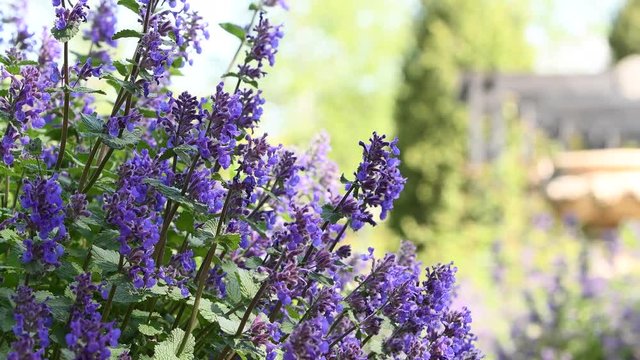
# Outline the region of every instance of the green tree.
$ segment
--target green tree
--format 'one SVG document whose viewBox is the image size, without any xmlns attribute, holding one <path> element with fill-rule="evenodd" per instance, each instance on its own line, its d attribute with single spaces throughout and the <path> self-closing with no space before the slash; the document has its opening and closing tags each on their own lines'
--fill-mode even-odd
<svg viewBox="0 0 640 360">
<path fill-rule="evenodd" d="M 463 106 L 458 100 L 458 82 L 461 74 L 466 71 L 488 71 L 521 70 L 530 66 L 531 52 L 524 40 L 524 29 L 526 25 L 526 4 L 522 2 L 497 0 L 421 0 L 422 8 L 415 24 L 415 45 L 406 58 L 403 69 L 404 83 L 397 96 L 395 118 L 397 133 L 402 154 L 402 172 L 408 179 L 405 189 L 392 214 L 392 225 L 404 236 L 416 241 L 423 241 L 433 233 L 455 228 L 463 212 L 463 197 L 464 167 L 467 148 L 466 118 Z"/>
<path fill-rule="evenodd" d="M 609 36 L 609 42 L 611 47 L 614 60 L 618 61 L 627 55 L 640 53 L 640 0 L 628 0 L 625 5 L 619 12 L 614 20 Z"/>
</svg>

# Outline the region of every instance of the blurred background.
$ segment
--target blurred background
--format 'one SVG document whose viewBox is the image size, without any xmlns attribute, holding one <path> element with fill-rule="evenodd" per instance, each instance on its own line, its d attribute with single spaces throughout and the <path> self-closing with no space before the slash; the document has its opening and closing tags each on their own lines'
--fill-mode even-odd
<svg viewBox="0 0 640 360">
<path fill-rule="evenodd" d="M 396 250 L 402 238 L 416 242 L 424 265 L 454 261 L 459 269 L 459 303 L 471 308 L 480 345 L 490 359 L 640 359 L 640 185 L 640 0 L 289 0 L 290 11 L 272 10 L 274 21 L 284 23 L 285 36 L 275 66 L 262 86 L 267 102 L 262 128 L 284 144 L 303 147 L 322 130 L 332 137 L 332 156 L 344 173 L 352 173 L 361 155 L 357 143 L 376 131 L 398 136 L 407 186 L 389 220 L 349 240 L 361 250 L 373 245 L 378 253 Z M 219 22 L 249 23 L 248 1 L 215 1 L 195 0 L 191 2 L 210 22 L 211 36 L 202 53 L 175 83 L 176 90 L 208 96 L 224 72 L 239 41 L 216 26 Z M 34 29 L 50 26 L 53 16 L 49 0 L 29 0 L 26 12 Z M 72 48 L 82 50 L 84 44 L 79 40 Z"/>
</svg>

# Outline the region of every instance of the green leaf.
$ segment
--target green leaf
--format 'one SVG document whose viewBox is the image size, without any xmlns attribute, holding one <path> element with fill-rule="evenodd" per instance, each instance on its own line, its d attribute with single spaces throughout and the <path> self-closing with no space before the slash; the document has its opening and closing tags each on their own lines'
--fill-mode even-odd
<svg viewBox="0 0 640 360">
<path fill-rule="evenodd" d="M 120 75 L 125 76 L 127 76 L 129 72 L 129 65 L 126 64 L 120 61 L 116 60 L 117 61 L 113 61 L 113 64 L 116 69 Z"/>
<path fill-rule="evenodd" d="M 234 233 L 230 233 L 228 234 L 224 234 L 219 236 L 216 240 L 216 242 L 223 246 L 223 248 L 229 252 L 233 251 L 237 249 L 238 249 L 241 239 L 240 234 Z"/>
<path fill-rule="evenodd" d="M 123 132 L 121 137 L 115 137 L 109 134 L 103 133 L 98 134 L 98 135 L 106 145 L 115 150 L 119 150 L 124 148 L 130 145 L 134 145 L 140 140 L 141 132 L 139 129 L 135 129 L 133 132 L 125 131 Z"/>
<path fill-rule="evenodd" d="M 201 213 L 207 213 L 208 209 L 206 206 L 188 198 L 188 197 L 182 195 L 180 190 L 176 188 L 168 186 L 164 184 L 160 181 L 156 179 L 146 178 L 143 182 L 153 187 L 162 194 L 168 198 L 181 204 L 186 208 Z"/>
<path fill-rule="evenodd" d="M 312 272 L 311 272 L 307 274 L 309 278 L 322 284 L 328 286 L 333 286 L 334 282 L 333 279 L 323 274 Z"/>
<path fill-rule="evenodd" d="M 122 88 L 129 93 L 135 95 L 139 94 L 141 88 L 135 84 L 128 81 L 124 81 L 115 77 L 111 74 L 106 74 L 100 78 L 104 79 L 118 91 Z"/>
<path fill-rule="evenodd" d="M 129 29 L 125 29 L 118 32 L 113 35 L 112 39 L 115 40 L 122 38 L 141 38 L 143 34 L 135 30 Z"/>
<path fill-rule="evenodd" d="M 204 297 L 201 301 L 199 308 L 199 313 L 206 321 L 218 324 L 223 332 L 231 335 L 235 334 L 239 326 L 241 320 L 236 314 L 224 315 L 230 310 L 225 307 L 221 307 L 221 304 L 212 302 Z M 191 300 L 191 304 L 193 304 L 193 300 Z"/>
<path fill-rule="evenodd" d="M 81 114 L 81 119 L 83 124 L 88 128 L 89 132 L 96 133 L 102 133 L 104 129 L 104 122 L 98 117 L 94 114 L 91 115 L 87 114 Z"/>
<path fill-rule="evenodd" d="M 74 301 L 67 297 L 63 296 L 55 296 L 51 293 L 47 291 L 36 291 L 35 296 L 36 300 L 40 302 L 44 302 L 48 305 L 55 320 L 61 322 L 66 322 L 68 319 L 70 311 Z"/>
<path fill-rule="evenodd" d="M 150 289 L 148 290 L 153 294 L 164 296 L 168 296 L 170 299 L 179 301 L 184 300 L 184 298 L 181 293 L 180 289 L 176 287 L 168 288 L 170 287 L 158 284 L 157 285 Z M 193 299 L 192 302 L 193 304 Z"/>
<path fill-rule="evenodd" d="M 76 21 L 68 24 L 66 28 L 61 30 L 56 29 L 55 27 L 51 29 L 51 32 L 54 37 L 61 42 L 67 42 L 70 40 L 78 33 L 80 24 L 80 23 Z"/>
<path fill-rule="evenodd" d="M 29 140 L 29 142 L 25 148 L 29 153 L 30 154 L 36 157 L 38 157 L 42 152 L 42 140 L 39 138 L 33 138 Z"/>
<path fill-rule="evenodd" d="M 155 336 L 164 332 L 162 329 L 159 329 L 151 325 L 144 324 L 140 324 L 138 328 L 138 331 L 144 335 L 149 336 Z"/>
<path fill-rule="evenodd" d="M 236 37 L 241 41 L 244 41 L 246 37 L 246 33 L 244 29 L 240 26 L 232 23 L 220 23 L 219 26 L 227 32 L 232 35 Z"/>
<path fill-rule="evenodd" d="M 154 349 L 154 360 L 190 360 L 194 359 L 194 355 L 195 339 L 191 333 L 189 336 L 185 347 L 180 357 L 176 356 L 176 353 L 185 334 L 185 332 L 181 329 L 178 328 L 174 329 L 166 340 L 156 345 Z"/>
<path fill-rule="evenodd" d="M 119 266 L 119 262 L 120 256 L 117 251 L 103 249 L 99 247 L 94 245 L 92 248 L 92 255 L 94 264 L 105 273 L 112 273 L 117 272 Z"/>
<path fill-rule="evenodd" d="M 13 315 L 13 309 L 7 308 L 0 308 L 0 331 L 5 332 L 10 332 L 15 322 Z"/>
<path fill-rule="evenodd" d="M 126 281 L 118 285 L 114 294 L 113 301 L 116 303 L 128 304 L 140 302 L 146 298 L 148 294 L 144 291 L 135 289 L 130 281 Z"/>
<path fill-rule="evenodd" d="M 106 95 L 106 93 L 105 92 L 101 90 L 88 88 L 88 87 L 77 86 L 69 89 L 71 93 L 85 93 L 89 94 L 92 93 L 96 93 L 104 95 Z"/>
<path fill-rule="evenodd" d="M 329 223 L 333 224 L 337 223 L 340 219 L 344 217 L 345 216 L 341 213 L 335 210 L 334 209 L 333 205 L 329 204 L 327 204 L 322 207 L 322 212 L 321 216 L 324 221 L 328 221 Z"/>
<path fill-rule="evenodd" d="M 21 238 L 14 230 L 8 229 L 3 229 L 1 230 L 0 231 L 0 243 L 5 242 L 9 242 L 13 243 L 17 242 L 21 240 Z"/>
<path fill-rule="evenodd" d="M 140 13 L 140 6 L 136 0 L 119 0 L 117 4 L 123 6 L 132 11 L 137 15 L 141 14 Z"/>
<path fill-rule="evenodd" d="M 176 221 L 176 225 L 178 229 L 179 230 L 183 231 L 192 232 L 194 228 L 194 216 L 190 212 L 184 211 L 179 215 L 179 216 Z"/>
</svg>

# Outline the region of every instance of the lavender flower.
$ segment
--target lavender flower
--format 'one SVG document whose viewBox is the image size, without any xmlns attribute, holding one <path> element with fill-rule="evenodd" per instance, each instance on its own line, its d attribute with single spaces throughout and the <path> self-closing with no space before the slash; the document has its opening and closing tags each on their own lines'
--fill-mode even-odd
<svg viewBox="0 0 640 360">
<path fill-rule="evenodd" d="M 324 355 L 329 351 L 329 343 L 325 340 L 325 335 L 328 331 L 329 325 L 323 317 L 318 317 L 301 323 L 296 327 L 287 340 L 283 347 L 284 353 L 284 360 L 309 360 L 324 359 Z"/>
<path fill-rule="evenodd" d="M 361 190 L 359 198 L 363 201 L 363 204 L 369 207 L 380 207 L 381 210 L 380 219 L 385 219 L 387 214 L 393 207 L 393 201 L 397 199 L 403 189 L 406 179 L 402 177 L 398 168 L 400 163 L 397 158 L 399 151 L 396 145 L 397 139 L 390 142 L 385 141 L 385 135 L 380 136 L 374 132 L 368 145 L 360 141 L 360 145 L 363 149 L 363 160 L 360 164 L 355 174 L 356 178 Z"/>
<path fill-rule="evenodd" d="M 275 56 L 279 44 L 279 40 L 284 36 L 280 26 L 272 26 L 266 17 L 264 11 L 259 14 L 259 22 L 253 30 L 256 35 L 248 35 L 247 39 L 251 47 L 247 54 L 247 58 L 244 64 L 239 66 L 239 75 L 252 79 L 259 79 L 267 73 L 263 70 L 263 63 L 266 59 L 271 67 L 275 65 Z"/>
<path fill-rule="evenodd" d="M 114 48 L 117 44 L 117 41 L 112 39 L 115 33 L 117 21 L 116 12 L 116 4 L 114 0 L 101 0 L 100 3 L 95 10 L 89 16 L 89 21 L 92 27 L 84 32 L 84 38 L 91 41 L 95 44 L 100 47 L 103 43 Z"/>
<path fill-rule="evenodd" d="M 198 131 L 197 131 L 202 121 L 203 115 L 202 105 L 195 96 L 191 96 L 188 92 L 182 92 L 176 100 L 169 94 L 167 103 L 162 103 L 158 111 L 158 124 L 164 128 L 168 136 L 167 146 L 172 147 L 176 147 L 184 144 L 189 145 L 194 144 Z"/>
<path fill-rule="evenodd" d="M 76 283 L 72 285 L 71 289 L 76 297 L 76 301 L 72 310 L 70 326 L 70 331 L 65 337 L 66 343 L 70 351 L 79 359 L 96 359 L 105 360 L 110 358 L 111 354 L 110 347 L 117 347 L 120 334 L 120 330 L 116 328 L 114 322 L 104 323 L 101 320 L 101 314 L 98 312 L 99 304 L 93 300 L 94 293 L 102 291 L 102 287 L 91 283 L 91 273 L 85 273 L 76 277 Z"/>
<path fill-rule="evenodd" d="M 87 0 L 78 0 L 71 9 L 63 7 L 60 0 L 52 0 L 53 6 L 56 6 L 56 19 L 54 25 L 54 30 L 61 31 L 78 27 L 80 23 L 87 21 L 87 11 L 88 9 Z"/>
<path fill-rule="evenodd" d="M 196 266 L 193 256 L 192 250 L 188 250 L 183 253 L 173 254 L 168 265 L 160 268 L 158 276 L 167 283 L 168 286 L 172 287 L 177 286 L 181 291 L 182 296 L 186 298 L 190 295 L 189 290 L 186 284 L 189 280 L 193 278 L 195 272 Z"/>
<path fill-rule="evenodd" d="M 34 237 L 23 240 L 25 250 L 21 260 L 26 263 L 36 262 L 44 266 L 45 270 L 60 266 L 59 258 L 64 254 L 64 248 L 60 243 L 67 235 L 64 223 L 65 215 L 64 205 L 61 196 L 61 189 L 57 181 L 57 175 L 49 179 L 38 178 L 34 181 L 26 180 L 23 189 L 23 193 L 20 198 L 21 204 L 26 212 L 19 214 L 18 218 L 24 221 L 26 229 L 33 234 L 38 234 L 39 240 Z"/>
<path fill-rule="evenodd" d="M 13 360 L 30 359 L 35 360 L 44 359 L 44 352 L 49 344 L 49 333 L 52 323 L 51 309 L 45 303 L 37 302 L 32 289 L 26 286 L 19 286 L 16 293 L 12 298 L 15 303 L 14 317 L 15 323 L 13 330 L 16 340 L 11 343 L 11 351 L 8 355 L 8 359 Z"/>
</svg>

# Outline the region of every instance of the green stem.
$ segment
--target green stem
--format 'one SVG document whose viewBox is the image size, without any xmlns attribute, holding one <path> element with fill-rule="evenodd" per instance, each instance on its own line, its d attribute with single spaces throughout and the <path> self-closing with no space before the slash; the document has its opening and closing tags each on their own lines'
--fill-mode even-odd
<svg viewBox="0 0 640 360">
<path fill-rule="evenodd" d="M 176 355 L 179 357 L 184 349 L 189 337 L 194 329 L 199 309 L 199 304 L 201 300 L 208 273 L 217 248 L 217 239 L 221 233 L 222 229 L 222 224 L 226 216 L 229 206 L 230 200 L 233 195 L 232 189 L 229 189 L 227 193 L 216 231 L 214 241 L 199 270 L 199 274 L 196 278 L 198 285 L 196 296 L 194 300 L 194 306 L 186 328 L 185 333 L 177 350 Z"/>
<path fill-rule="evenodd" d="M 69 86 L 69 62 L 68 55 L 69 51 L 68 46 L 68 42 L 64 42 L 63 49 L 63 70 L 64 92 L 63 122 L 62 127 L 62 131 L 61 135 L 60 146 L 56 163 L 55 168 L 57 170 L 59 170 L 62 164 L 64 157 L 68 133 L 69 119 L 70 91 Z"/>
</svg>

